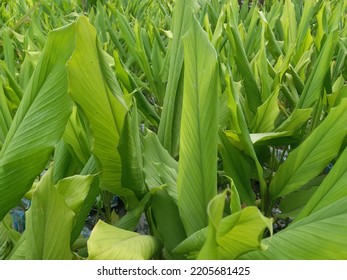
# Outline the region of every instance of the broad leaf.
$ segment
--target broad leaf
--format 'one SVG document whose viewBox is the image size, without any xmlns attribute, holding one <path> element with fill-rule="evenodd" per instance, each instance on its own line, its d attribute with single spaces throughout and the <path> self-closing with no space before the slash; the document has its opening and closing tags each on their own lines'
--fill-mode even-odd
<svg viewBox="0 0 347 280">
<path fill-rule="evenodd" d="M 264 204 L 265 206 L 266 194 L 266 183 L 263 177 L 263 170 L 258 159 L 254 146 L 251 139 L 245 116 L 242 109 L 242 97 L 240 93 L 237 89 L 237 84 L 233 83 L 230 76 L 226 78 L 228 98 L 228 105 L 231 115 L 232 130 L 224 132 L 225 133 L 230 143 L 228 146 L 224 140 L 225 149 L 226 148 L 231 156 L 231 160 L 233 160 L 234 169 L 234 175 L 241 167 L 243 176 L 250 178 L 249 169 L 251 162 L 248 158 L 249 157 L 253 160 L 256 168 L 262 196 Z M 255 195 L 251 189 L 248 183 L 240 184 L 235 181 L 235 183 L 242 200 L 243 199 L 247 199 L 249 204 L 254 204 L 254 199 Z M 234 147 L 238 149 L 245 154 L 243 154 L 242 166 L 237 167 L 237 162 L 240 157 L 233 159 L 233 153 Z M 247 182 L 246 177 L 242 177 L 242 181 Z M 234 180 L 233 175 L 227 174 Z M 244 197 L 245 193 L 247 193 L 249 197 Z M 240 189 L 242 188 L 247 188 L 244 190 Z M 235 146 L 231 147 L 231 145 Z"/>
<path fill-rule="evenodd" d="M 281 231 L 270 238 L 264 239 L 264 244 L 268 244 L 268 249 L 263 252 L 253 252 L 243 256 L 242 259 L 269 259 L 273 260 L 284 259 L 300 259 L 309 260 L 320 259 L 324 260 L 335 259 L 347 259 L 347 240 L 346 236 L 347 228 L 347 195 L 339 200 L 319 210 L 311 215 L 306 217 L 299 221 L 288 226 L 285 230 Z"/>
<path fill-rule="evenodd" d="M 280 126 L 275 129 L 276 132 L 291 131 L 295 133 L 296 132 L 302 128 L 304 124 L 308 121 L 312 113 L 312 108 L 303 109 L 299 109 L 295 108 L 293 112 L 291 114 L 286 120 L 282 122 Z"/>
<path fill-rule="evenodd" d="M 301 12 L 300 10 L 301 14 L 299 25 L 297 28 L 296 49 L 296 54 L 294 58 L 295 62 L 296 62 L 300 59 L 303 54 L 305 50 L 305 39 L 307 38 L 310 31 L 309 29 L 310 27 L 310 21 L 314 12 L 314 10 L 315 0 L 306 0 L 303 9 Z M 299 6 L 297 3 L 297 8 L 299 8 Z"/>
<path fill-rule="evenodd" d="M 289 193 L 296 190 L 323 171 L 324 167 L 337 156 L 341 145 L 347 133 L 347 129 L 346 125 L 347 119 L 347 99 L 344 99 L 340 104 L 340 105 L 332 109 L 326 118 L 312 134 L 296 149 L 290 153 L 287 159 L 279 168 L 270 185 L 270 191 L 272 198 L 275 198 Z"/>
<path fill-rule="evenodd" d="M 19 239 L 16 243 L 10 254 L 7 258 L 7 259 L 12 260 L 26 260 L 26 256 L 27 252 L 26 247 L 26 231 L 24 231 L 22 235 L 21 235 Z"/>
<path fill-rule="evenodd" d="M 30 188 L 36 176 L 40 174 L 46 165 L 49 158 L 65 129 L 66 124 L 71 112 L 72 105 L 67 94 L 67 78 L 65 65 L 73 50 L 74 46 L 75 25 L 70 25 L 66 27 L 50 33 L 47 40 L 45 48 L 39 61 L 32 78 L 26 90 L 17 112 L 7 135 L 3 146 L 0 152 L 0 193 L 2 194 L 0 198 L 0 219 L 2 219 L 9 210 L 17 204 L 20 199 Z"/>
<path fill-rule="evenodd" d="M 289 217 L 296 220 L 298 215 L 307 204 L 322 182 L 326 175 L 322 175 L 315 178 L 304 185 L 299 189 L 287 195 L 281 200 L 280 205 L 280 209 L 281 213 L 277 216 L 285 219 Z"/>
<path fill-rule="evenodd" d="M 102 53 L 98 50 L 95 30 L 88 22 L 87 18 L 81 17 L 76 24 L 77 35 L 76 38 L 76 47 L 72 56 L 67 64 L 69 84 L 69 92 L 72 98 L 83 111 L 91 126 L 94 139 L 94 144 L 92 148 L 93 153 L 99 161 L 99 170 L 102 171 L 101 176 L 101 183 L 103 188 L 118 195 L 131 205 L 137 202 L 132 191 L 121 186 L 121 179 L 122 169 L 120 156 L 117 148 L 127 108 L 117 87 L 117 83 L 110 73 L 109 67 L 105 62 Z"/>
<path fill-rule="evenodd" d="M 71 154 L 67 144 L 65 143 L 63 139 L 61 139 L 57 145 L 54 152 L 54 156 L 53 159 L 55 167 L 53 173 L 54 183 L 56 183 L 60 180 L 66 177 L 72 176 L 77 173 L 80 169 L 81 167 L 79 161 L 75 159 L 73 155 Z"/>
<path fill-rule="evenodd" d="M 346 186 L 347 178 L 347 148 L 345 148 L 344 151 L 337 161 L 332 169 L 314 194 L 308 202 L 295 221 L 297 221 L 305 217 L 338 200 L 343 197 L 347 197 L 347 190 Z"/>
<path fill-rule="evenodd" d="M 189 31 L 185 36 L 183 40 L 185 58 L 183 107 L 182 109 L 179 168 L 177 185 L 178 191 L 178 204 L 183 223 L 187 233 L 189 235 L 206 226 L 208 221 L 206 211 L 208 203 L 216 195 L 217 176 L 217 128 L 218 88 L 217 55 L 206 34 L 202 29 L 195 17 L 191 23 L 191 27 Z"/>
</svg>

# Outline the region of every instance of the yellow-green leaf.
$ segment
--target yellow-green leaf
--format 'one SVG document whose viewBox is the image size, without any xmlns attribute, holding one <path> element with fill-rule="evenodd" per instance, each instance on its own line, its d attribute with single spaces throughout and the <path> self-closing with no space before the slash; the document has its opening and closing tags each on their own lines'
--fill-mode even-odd
<svg viewBox="0 0 347 280">
<path fill-rule="evenodd" d="M 143 260 L 150 259 L 153 255 L 157 253 L 160 248 L 160 244 L 158 240 L 151 236 L 145 236 L 134 232 L 123 230 L 107 224 L 100 220 L 95 226 L 89 239 L 87 244 L 89 257 L 90 260 Z"/>
</svg>

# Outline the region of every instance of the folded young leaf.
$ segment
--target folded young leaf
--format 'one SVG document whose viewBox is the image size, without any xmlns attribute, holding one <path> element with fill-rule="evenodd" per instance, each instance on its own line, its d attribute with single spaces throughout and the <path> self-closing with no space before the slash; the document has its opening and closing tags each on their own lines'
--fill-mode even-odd
<svg viewBox="0 0 347 280">
<path fill-rule="evenodd" d="M 73 210 L 76 215 L 78 214 L 87 195 L 90 189 L 90 186 L 94 178 L 94 175 L 76 175 L 71 177 L 67 177 L 59 181 L 56 186 L 58 191 L 61 196 L 63 196 L 68 207 Z"/>
<path fill-rule="evenodd" d="M 95 225 L 87 244 L 88 248 L 89 260 L 146 260 L 151 258 L 161 249 L 160 242 L 152 236 L 145 236 L 134 232 L 123 230 L 107 224 L 101 220 Z"/>
<path fill-rule="evenodd" d="M 265 245 L 262 241 L 262 235 L 267 227 L 271 233 L 272 231 L 272 223 L 271 219 L 264 217 L 256 207 L 251 206 L 244 209 L 224 218 L 218 223 L 218 216 L 211 217 L 213 226 L 215 227 L 215 241 L 211 242 L 210 240 L 206 246 L 211 247 L 209 248 L 204 247 L 205 252 L 201 253 L 203 258 L 208 258 L 205 253 L 208 252 L 214 252 L 214 256 L 220 259 L 235 259 L 248 252 L 267 249 Z M 196 255 L 203 247 L 207 239 L 207 235 L 211 233 L 207 227 L 198 231 L 190 236 L 175 248 L 174 252 Z M 214 213 L 220 212 L 216 208 Z M 217 243 L 217 248 L 211 248 L 212 246 L 216 246 Z M 217 203 L 215 206 L 219 207 Z"/>
<path fill-rule="evenodd" d="M 53 172 L 51 167 L 45 175 L 44 175 L 33 194 L 32 204 L 26 215 L 26 251 L 26 259 L 33 260 L 72 260 L 72 254 L 70 248 L 70 236 L 75 216 L 75 215 L 72 209 L 68 207 L 63 196 L 59 194 L 53 183 Z"/>
<path fill-rule="evenodd" d="M 226 190 L 214 197 L 210 202 L 207 210 L 209 218 L 209 223 L 207 231 L 207 235 L 206 240 L 200 251 L 198 255 L 198 259 L 218 259 L 218 251 L 217 234 L 223 215 L 224 206 L 227 192 Z"/>
</svg>

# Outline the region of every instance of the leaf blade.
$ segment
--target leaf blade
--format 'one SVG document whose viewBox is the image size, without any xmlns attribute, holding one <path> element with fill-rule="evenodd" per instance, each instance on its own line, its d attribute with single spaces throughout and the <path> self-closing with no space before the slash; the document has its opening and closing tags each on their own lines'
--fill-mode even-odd
<svg viewBox="0 0 347 280">
<path fill-rule="evenodd" d="M 188 235 L 193 233 L 207 225 L 208 220 L 206 211 L 209 201 L 216 195 L 217 149 L 217 102 L 218 98 L 217 55 L 207 36 L 196 19 L 194 19 L 190 30 L 184 38 L 183 41 L 185 57 L 184 84 L 184 92 L 181 125 L 180 150 L 180 159 L 177 183 L 178 193 L 178 204 L 183 223 Z"/>
</svg>

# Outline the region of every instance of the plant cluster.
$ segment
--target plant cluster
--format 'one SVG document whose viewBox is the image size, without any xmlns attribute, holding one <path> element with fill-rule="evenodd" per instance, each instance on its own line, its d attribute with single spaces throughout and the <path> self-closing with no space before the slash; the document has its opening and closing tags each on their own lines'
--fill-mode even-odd
<svg viewBox="0 0 347 280">
<path fill-rule="evenodd" d="M 347 59 L 347 2 L 342 0 L 269 0 L 264 2 L 228 0 L 104 1 L 30 1 L 1 1 L 0 8 L 0 189 L 0 259 L 347 259 Z M 25 209 L 25 224 L 18 230 L 13 213 L 17 209 Z M 80 234 L 92 212 L 96 220 L 90 235 Z M 147 235 L 136 232 L 137 223 L 145 218 L 148 225 Z"/>
</svg>

